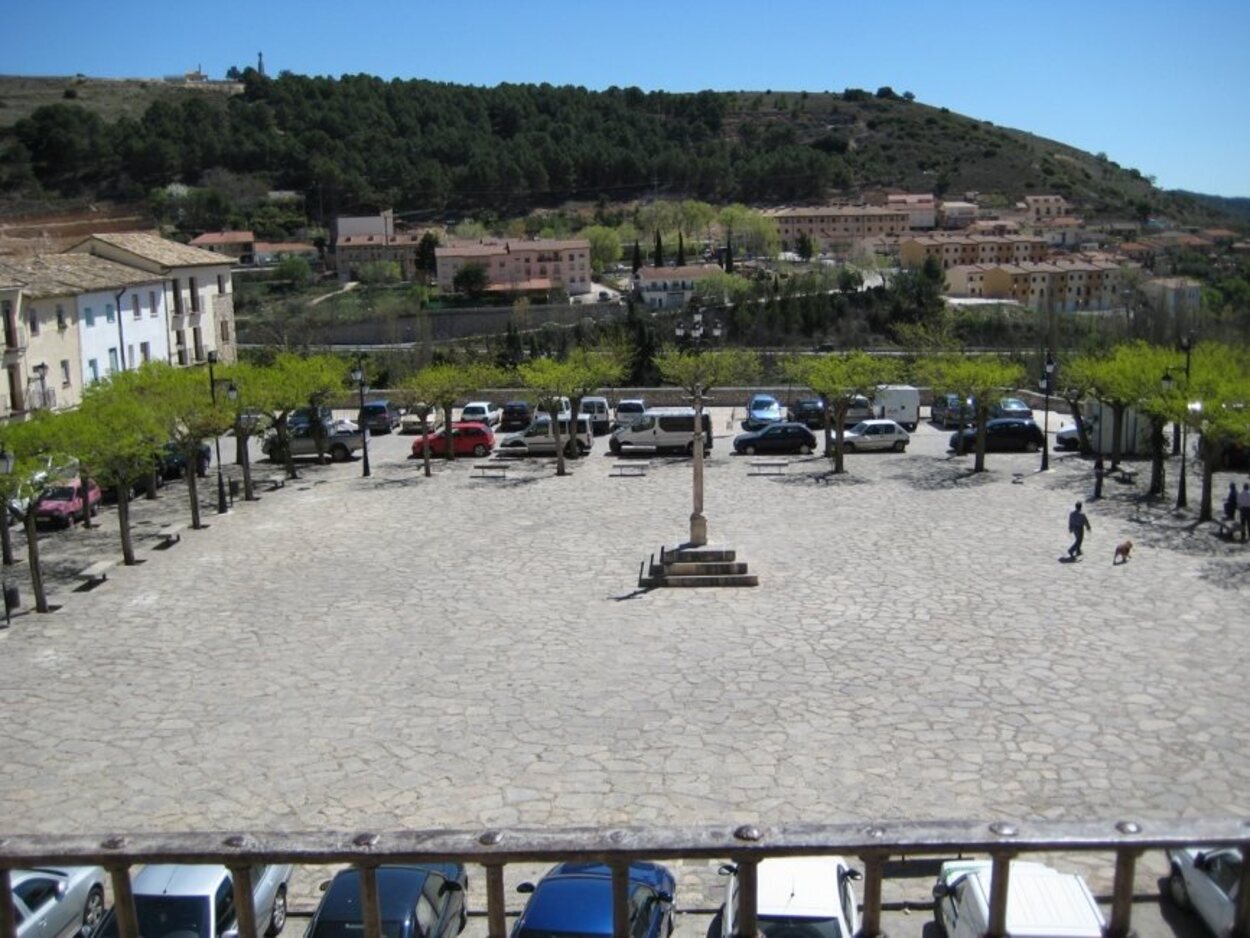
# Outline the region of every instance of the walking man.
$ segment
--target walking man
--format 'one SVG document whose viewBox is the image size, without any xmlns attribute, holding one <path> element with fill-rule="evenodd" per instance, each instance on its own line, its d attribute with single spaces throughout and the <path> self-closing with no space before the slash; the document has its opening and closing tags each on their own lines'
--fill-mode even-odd
<svg viewBox="0 0 1250 938">
<path fill-rule="evenodd" d="M 1242 542 L 1245 543 L 1250 535 L 1250 483 L 1243 483 L 1243 488 L 1238 494 L 1237 503 L 1239 514 L 1239 524 Z"/>
<path fill-rule="evenodd" d="M 1078 501 L 1069 516 L 1068 523 L 1069 532 L 1073 535 L 1074 540 L 1068 551 L 1068 555 L 1072 560 L 1082 555 L 1082 544 L 1085 532 L 1092 529 L 1089 521 L 1082 509 L 1082 502 Z M 1246 489 L 1247 498 L 1250 498 L 1250 484 Z"/>
</svg>

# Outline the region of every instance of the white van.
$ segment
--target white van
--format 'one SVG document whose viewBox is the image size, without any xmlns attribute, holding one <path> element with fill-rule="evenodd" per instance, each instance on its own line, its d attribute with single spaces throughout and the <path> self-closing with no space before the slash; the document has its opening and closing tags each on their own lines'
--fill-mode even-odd
<svg viewBox="0 0 1250 938">
<path fill-rule="evenodd" d="M 517 455 L 555 455 L 556 443 L 550 417 L 541 411 L 526 430 L 506 435 L 499 445 L 499 451 L 504 454 Z M 582 455 L 589 453 L 593 446 L 594 438 L 591 421 L 589 415 L 579 415 L 577 422 L 576 445 Z M 559 419 L 560 439 L 566 450 L 574 442 L 570 440 L 571 421 L 567 415 Z"/>
<path fill-rule="evenodd" d="M 1039 863 L 1012 860 L 1009 874 L 1006 931 L 1012 938 L 1101 938 L 1105 922 L 1088 886 L 1077 874 L 1064 874 Z M 941 932 L 949 938 L 980 938 L 988 931 L 992 865 L 989 860 L 959 860 L 943 863 L 933 890 L 935 918 Z"/>
<path fill-rule="evenodd" d="M 658 452 L 666 451 L 693 454 L 694 409 L 689 407 L 649 408 L 635 422 L 618 427 L 612 434 L 609 441 L 609 449 L 616 455 L 628 448 L 646 448 Z M 713 439 L 711 419 L 706 409 L 702 414 L 705 453 L 711 452 Z"/>
<path fill-rule="evenodd" d="M 874 411 L 877 418 L 893 420 L 910 432 L 914 432 L 920 420 L 920 394 L 917 388 L 904 385 L 883 385 L 876 388 L 873 398 Z"/>
<path fill-rule="evenodd" d="M 588 396 L 581 399 L 579 413 L 590 416 L 595 435 L 604 435 L 608 433 L 611 425 L 611 413 L 607 399 L 601 396 Z"/>
</svg>

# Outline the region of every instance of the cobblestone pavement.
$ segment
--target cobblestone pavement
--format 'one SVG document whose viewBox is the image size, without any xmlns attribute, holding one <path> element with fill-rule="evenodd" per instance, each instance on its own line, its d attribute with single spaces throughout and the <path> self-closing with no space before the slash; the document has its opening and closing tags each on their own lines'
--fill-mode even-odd
<svg viewBox="0 0 1250 938">
<path fill-rule="evenodd" d="M 209 526 L 164 552 L 145 534 L 139 567 L 117 568 L 97 590 L 74 593 L 70 573 L 91 556 L 120 556 L 111 508 L 96 531 L 58 534 L 43 541 L 59 611 L 19 616 L 0 636 L 1 808 L 7 830 L 45 832 L 206 829 L 310 829 L 712 823 L 968 818 L 1159 818 L 1250 813 L 1250 701 L 1245 693 L 1248 547 L 1218 540 L 1207 527 L 1136 500 L 1144 487 L 1107 482 L 1108 499 L 1091 504 L 1085 561 L 1066 565 L 1066 514 L 1091 485 L 1088 462 L 1057 453 L 1043 475 L 1036 455 L 991 454 L 985 475 L 945 453 L 946 433 L 922 425 L 907 454 L 850 454 L 847 476 L 830 478 L 823 458 L 795 459 L 784 478 L 749 478 L 747 460 L 729 455 L 728 411 L 716 414 L 718 439 L 708 470 L 707 512 L 714 543 L 734 546 L 762 580 L 757 590 L 636 590 L 639 561 L 684 539 L 690 503 L 690 462 L 656 457 L 646 478 L 610 478 L 605 440 L 565 478 L 554 478 L 552 460 L 518 460 L 505 482 L 471 478 L 472 459 L 438 466 L 426 480 L 401 435 L 372 439 L 373 478 L 360 478 L 360 462 L 303 469 L 302 479 L 217 517 L 212 475 L 201 491 Z M 714 863 L 682 866 L 683 904 L 715 903 Z M 179 487 L 137 507 L 143 531 L 189 512 Z M 302 871 L 296 902 L 314 903 L 319 870 Z M 1153 891 L 1162 858 L 1141 862 L 1138 891 Z M 887 889 L 887 899 L 928 896 L 927 881 Z M 1136 545 L 1129 564 L 1112 566 L 1112 547 L 1129 537 Z M 1109 888 L 1110 860 L 1090 868 L 1096 890 Z M 1217 501 L 1232 476 L 1216 476 Z M 22 565 L 10 574 L 29 593 Z"/>
</svg>

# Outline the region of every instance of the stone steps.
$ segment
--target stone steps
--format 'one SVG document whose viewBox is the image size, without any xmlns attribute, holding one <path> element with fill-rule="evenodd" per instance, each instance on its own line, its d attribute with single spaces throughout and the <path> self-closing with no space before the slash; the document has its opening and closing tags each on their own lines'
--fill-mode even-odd
<svg viewBox="0 0 1250 938">
<path fill-rule="evenodd" d="M 758 585 L 758 575 L 750 574 L 746 562 L 736 560 L 736 552 L 732 549 L 700 547 L 694 548 L 661 549 L 659 564 L 653 556 L 647 575 L 639 575 L 639 586 L 645 588 L 671 587 L 686 588 L 713 587 L 752 587 Z"/>
</svg>

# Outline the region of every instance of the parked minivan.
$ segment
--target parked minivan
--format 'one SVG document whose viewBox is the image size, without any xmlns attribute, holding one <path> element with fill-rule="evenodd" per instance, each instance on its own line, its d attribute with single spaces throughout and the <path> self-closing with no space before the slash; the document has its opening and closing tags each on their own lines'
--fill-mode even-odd
<svg viewBox="0 0 1250 938">
<path fill-rule="evenodd" d="M 365 402 L 358 415 L 358 425 L 363 429 L 367 429 L 372 433 L 390 433 L 399 426 L 401 418 L 399 410 L 387 400 L 373 400 Z"/>
<path fill-rule="evenodd" d="M 609 432 L 611 425 L 611 414 L 607 399 L 601 396 L 590 396 L 582 398 L 580 405 L 580 413 L 590 416 L 594 435 L 604 435 Z"/>
<path fill-rule="evenodd" d="M 912 432 L 916 431 L 920 418 L 920 397 L 918 388 L 905 385 L 881 385 L 876 388 L 873 398 L 873 403 L 877 418 L 892 420 Z"/>
<path fill-rule="evenodd" d="M 1101 938 L 1105 922 L 1086 882 L 1076 874 L 1065 874 L 1036 862 L 1012 861 L 1009 870 L 1006 931 L 1013 938 Z M 933 891 L 935 917 L 941 933 L 951 938 L 979 938 L 988 931 L 992 865 L 989 860 L 958 860 L 942 863 Z"/>
<path fill-rule="evenodd" d="M 615 454 L 620 454 L 626 448 L 649 448 L 656 452 L 671 451 L 693 455 L 694 409 L 689 407 L 650 408 L 636 421 L 628 425 L 618 427 L 612 434 L 609 443 L 610 450 Z M 702 427 L 704 435 L 704 452 L 711 452 L 713 439 L 711 417 L 705 410 L 702 414 Z"/>
<path fill-rule="evenodd" d="M 498 446 L 499 453 L 515 455 L 555 455 L 556 445 L 554 433 L 549 415 L 540 411 L 526 430 L 507 435 Z M 584 414 L 578 416 L 575 443 L 582 455 L 589 453 L 593 446 L 594 436 L 590 417 Z M 570 444 L 570 418 L 563 415 L 559 420 L 560 436 L 568 454 Z"/>
</svg>

